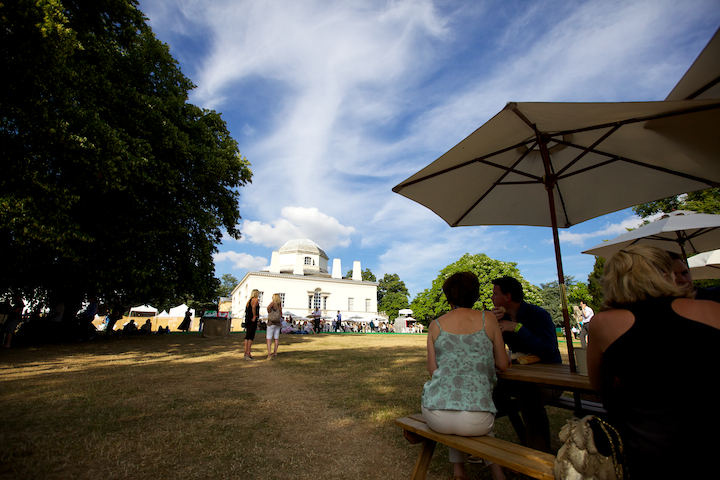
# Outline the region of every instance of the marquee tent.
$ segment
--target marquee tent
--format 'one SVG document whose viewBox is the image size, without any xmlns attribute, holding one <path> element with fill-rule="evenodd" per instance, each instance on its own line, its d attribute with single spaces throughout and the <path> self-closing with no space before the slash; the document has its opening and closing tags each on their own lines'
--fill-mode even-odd
<svg viewBox="0 0 720 480">
<path fill-rule="evenodd" d="M 169 312 L 169 316 L 172 317 L 184 317 L 188 307 L 185 303 L 170 309 Z M 190 309 L 191 317 L 195 317 L 195 311 L 194 309 Z"/>
<path fill-rule="evenodd" d="M 158 315 L 158 310 L 152 306 L 146 305 L 139 306 L 130 308 L 129 317 L 152 317 Z"/>
</svg>

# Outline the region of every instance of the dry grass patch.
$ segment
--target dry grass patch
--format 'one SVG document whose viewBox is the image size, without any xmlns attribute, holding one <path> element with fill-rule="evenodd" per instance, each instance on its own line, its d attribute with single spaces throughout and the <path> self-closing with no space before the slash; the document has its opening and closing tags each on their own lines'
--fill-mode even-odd
<svg viewBox="0 0 720 480">
<path fill-rule="evenodd" d="M 4 415 L 0 423 L 0 477 L 23 479 L 133 479 L 216 479 L 407 478 L 420 447 L 407 444 L 393 419 L 419 411 L 421 387 L 428 377 L 425 368 L 425 335 L 283 335 L 277 361 L 265 360 L 264 337 L 259 333 L 254 350 L 256 362 L 243 361 L 242 333 L 220 340 L 203 339 L 196 334 L 174 334 L 165 336 L 143 336 L 70 345 L 47 345 L 0 352 L 0 397 Z M 446 478 L 451 474 L 445 447 L 440 446 L 427 478 Z M 505 419 L 498 420 L 498 437 L 513 440 L 514 434 Z M 470 466 L 471 478 L 491 478 L 483 466 Z M 554 428 L 559 429 L 570 412 L 553 413 Z"/>
</svg>

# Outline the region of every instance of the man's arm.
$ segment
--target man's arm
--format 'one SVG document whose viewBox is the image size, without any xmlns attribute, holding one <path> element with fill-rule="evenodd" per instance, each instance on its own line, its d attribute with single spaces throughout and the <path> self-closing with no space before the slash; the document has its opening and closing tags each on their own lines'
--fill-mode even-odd
<svg viewBox="0 0 720 480">
<path fill-rule="evenodd" d="M 546 311 L 538 307 L 530 307 L 526 314 L 517 320 L 524 325 L 515 333 L 509 334 L 516 336 L 515 341 L 523 346 L 520 351 L 537 355 L 540 357 L 542 362 L 551 363 L 558 363 L 562 362 L 559 352 L 555 327 L 550 314 Z"/>
</svg>

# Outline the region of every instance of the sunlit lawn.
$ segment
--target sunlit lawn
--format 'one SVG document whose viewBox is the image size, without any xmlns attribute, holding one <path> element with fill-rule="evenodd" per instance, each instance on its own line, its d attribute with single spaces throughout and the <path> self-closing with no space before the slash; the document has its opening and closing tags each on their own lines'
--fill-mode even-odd
<svg viewBox="0 0 720 480">
<path fill-rule="evenodd" d="M 420 390 L 428 377 L 425 364 L 425 335 L 362 334 L 282 335 L 278 360 L 265 360 L 264 334 L 259 333 L 254 349 L 256 362 L 243 361 L 243 334 L 234 334 L 226 339 L 205 339 L 196 334 L 178 334 L 142 336 L 82 343 L 14 348 L 0 353 L 0 402 L 3 412 L 0 428 L 1 455 L 0 478 L 156 479 L 177 478 L 248 478 L 259 479 L 310 478 L 403 478 L 408 477 L 420 446 L 407 444 L 393 419 L 420 411 Z M 428 478 L 447 478 L 450 474 L 446 447 L 438 447 Z M 549 407 L 554 438 L 571 413 Z M 506 417 L 497 421 L 497 437 L 517 441 Z M 471 478 L 491 478 L 484 466 L 471 465 Z"/>
</svg>

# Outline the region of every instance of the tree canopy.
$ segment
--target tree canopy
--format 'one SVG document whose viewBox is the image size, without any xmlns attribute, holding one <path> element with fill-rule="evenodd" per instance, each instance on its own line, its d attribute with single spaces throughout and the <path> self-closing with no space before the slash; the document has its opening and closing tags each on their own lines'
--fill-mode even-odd
<svg viewBox="0 0 720 480">
<path fill-rule="evenodd" d="M 600 284 L 600 280 L 603 274 L 606 259 L 601 257 L 595 257 L 595 261 L 593 269 L 588 278 L 588 292 L 590 296 L 587 304 L 596 312 L 600 311 L 603 301 L 603 294 L 602 285 Z"/>
<path fill-rule="evenodd" d="M 558 280 L 540 285 L 540 292 L 541 301 L 540 306 L 550 314 L 556 326 L 563 327 L 564 323 L 562 312 L 562 302 Z M 565 276 L 565 282 L 569 313 L 572 319 L 572 305 L 579 305 L 580 301 L 585 301 L 590 303 L 590 295 L 586 284 L 575 280 L 573 276 Z"/>
<path fill-rule="evenodd" d="M 216 292 L 216 298 L 225 297 L 230 297 L 233 291 L 239 282 L 237 278 L 231 274 L 226 273 L 221 276 L 219 287 Z"/>
<path fill-rule="evenodd" d="M 122 297 L 126 302 L 161 302 L 190 295 L 199 301 L 212 298 L 218 286 L 212 257 L 224 232 L 239 239 L 238 188 L 251 180 L 252 173 L 218 113 L 188 103 L 188 91 L 195 87 L 181 72 L 167 46 L 156 39 L 134 0 L 18 0 L 0 4 L 3 25 L 0 42 L 6 87 L 0 91 L 0 139 L 4 155 L 0 180 L 0 248 L 4 258 L 0 271 L 0 293 L 15 290 L 25 293 L 40 290 L 76 298 L 91 294 Z"/>
<path fill-rule="evenodd" d="M 390 321 L 397 317 L 399 310 L 404 309 L 409 307 L 409 292 L 404 283 L 397 274 L 387 274 L 379 281 L 377 292 L 378 310 L 385 313 Z"/>
<path fill-rule="evenodd" d="M 541 305 L 541 299 L 538 288 L 526 281 L 521 275 L 516 263 L 510 262 L 504 262 L 492 259 L 484 254 L 471 255 L 467 253 L 457 261 L 445 267 L 433 282 L 431 287 L 420 292 L 413 300 L 410 307 L 413 311 L 413 316 L 426 325 L 431 321 L 450 311 L 450 307 L 442 291 L 442 286 L 445 280 L 454 273 L 470 271 L 476 274 L 480 282 L 480 298 L 473 307 L 477 309 L 492 309 L 491 297 L 493 287 L 492 280 L 504 276 L 511 276 L 519 280 L 523 286 L 525 301 L 532 304 Z"/>
<path fill-rule="evenodd" d="M 720 214 L 720 188 L 713 188 L 671 197 L 643 204 L 633 207 L 633 211 L 642 218 L 646 218 L 654 214 L 661 212 L 667 213 L 676 210 L 687 210 L 694 211 L 698 213 L 715 214 Z"/>
</svg>

